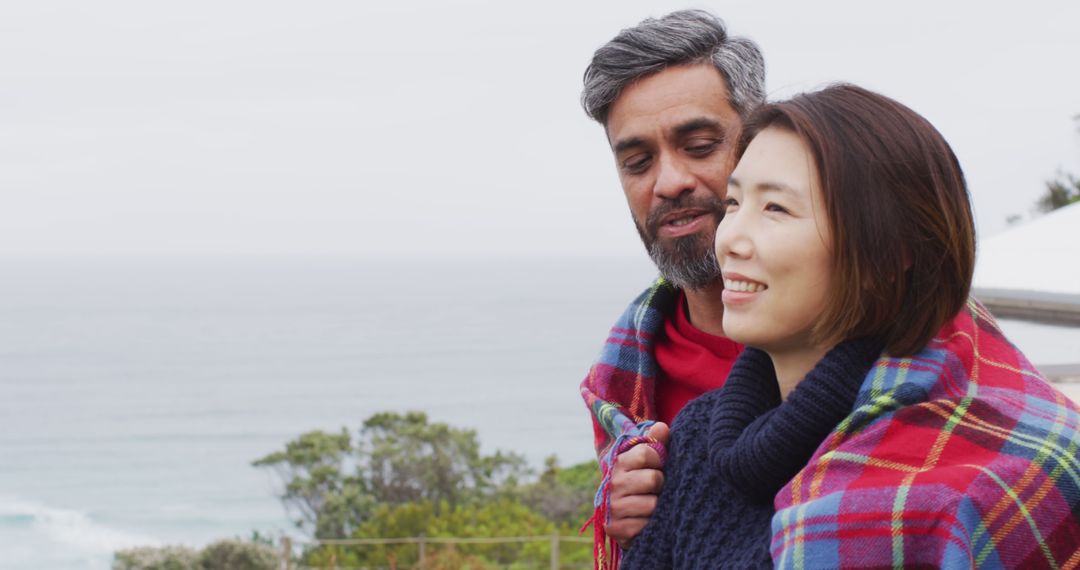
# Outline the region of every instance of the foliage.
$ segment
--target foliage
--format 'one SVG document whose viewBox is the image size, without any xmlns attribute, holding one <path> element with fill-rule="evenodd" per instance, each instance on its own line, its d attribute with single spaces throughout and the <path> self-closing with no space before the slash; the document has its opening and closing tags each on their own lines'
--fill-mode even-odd
<svg viewBox="0 0 1080 570">
<path fill-rule="evenodd" d="M 600 480 L 600 472 L 595 462 L 587 462 L 563 469 L 559 468 L 557 456 L 549 456 L 545 461 L 545 468 L 538 481 L 521 489 L 520 494 L 523 503 L 550 520 L 563 525 L 579 525 L 592 513 L 592 501 Z"/>
<path fill-rule="evenodd" d="M 199 555 L 198 560 L 202 570 L 278 570 L 281 565 L 281 558 L 278 552 L 269 545 L 232 539 L 227 539 L 215 542 L 205 547 Z"/>
<path fill-rule="evenodd" d="M 286 444 L 286 448 L 255 461 L 253 466 L 274 468 L 285 485 L 281 498 L 299 528 L 318 538 L 345 538 L 371 517 L 377 505 L 392 506 L 425 501 L 440 509 L 444 504 L 451 508 L 491 498 L 516 487 L 518 479 L 527 474 L 523 457 L 498 451 L 493 455 L 482 455 L 475 431 L 455 428 L 442 423 L 429 423 L 426 414 L 417 411 L 402 414 L 386 412 L 373 415 L 365 421 L 355 444 L 345 428 L 337 435 L 313 430 Z"/>
<path fill-rule="evenodd" d="M 367 476 L 373 497 L 379 502 L 394 505 L 426 500 L 435 506 L 437 512 L 445 502 L 452 508 L 470 501 L 492 496 L 505 487 L 514 485 L 518 477 L 524 473 L 524 460 L 521 456 L 498 451 L 492 456 L 482 456 L 476 431 L 452 428 L 444 423 L 428 423 L 426 413 L 410 412 L 403 416 L 395 413 L 379 413 L 366 420 L 361 431 L 363 438 L 360 450 L 367 460 Z"/>
<path fill-rule="evenodd" d="M 285 484 L 281 500 L 290 514 L 299 517 L 293 520 L 297 526 L 320 538 L 338 538 L 346 536 L 348 531 L 367 517 L 375 503 L 363 479 L 350 474 L 355 451 L 348 431 L 343 428 L 340 433 L 334 434 L 318 431 L 307 432 L 286 444 L 285 450 L 272 453 L 254 462 L 254 466 L 274 468 Z"/>
<path fill-rule="evenodd" d="M 463 553 L 453 546 L 439 550 L 432 554 L 425 557 L 424 570 L 495 570 L 500 567 L 493 564 L 478 556 Z"/>
<path fill-rule="evenodd" d="M 113 570 L 279 570 L 282 561 L 276 550 L 271 546 L 264 543 L 245 541 L 237 539 L 226 539 L 212 543 L 200 551 L 187 546 L 141 547 L 119 551 L 114 555 Z"/>
<path fill-rule="evenodd" d="M 1059 171 L 1055 179 L 1046 182 L 1046 191 L 1038 200 L 1036 206 L 1037 210 L 1046 213 L 1080 201 L 1080 180 L 1071 174 Z M 1076 123 L 1078 132 L 1080 132 L 1080 114 L 1072 117 Z"/>
<path fill-rule="evenodd" d="M 115 553 L 112 570 L 201 570 L 198 560 L 198 553 L 195 549 L 184 546 L 166 546 L 164 547 L 140 547 L 122 550 Z"/>
<path fill-rule="evenodd" d="M 338 433 L 309 432 L 286 444 L 285 449 L 257 460 L 253 465 L 274 469 L 285 484 L 281 499 L 290 513 L 297 515 L 297 526 L 319 538 L 469 538 L 574 535 L 588 516 L 600 474 L 594 461 L 562 469 L 554 456 L 548 458 L 539 477 L 533 479 L 521 456 L 502 452 L 482 454 L 476 432 L 430 421 L 422 412 L 374 414 L 364 422 L 355 441 L 345 429 Z M 550 540 L 494 544 L 425 544 L 425 567 L 467 568 L 547 566 L 550 555 Z M 342 566 L 408 568 L 418 562 L 419 547 L 415 544 L 351 546 L 334 545 L 310 547 L 303 553 L 303 563 L 315 567 Z M 582 566 L 592 559 L 589 544 L 562 543 L 560 560 Z"/>
<path fill-rule="evenodd" d="M 1059 170 L 1054 179 L 1045 182 L 1045 191 L 1036 201 L 1033 212 L 1047 213 L 1080 201 L 1080 179 L 1069 173 Z M 1019 222 L 1024 218 L 1020 215 L 1014 214 L 1006 218 L 1007 224 L 1012 225 Z M 1080 114 L 1072 117 L 1076 123 L 1078 132 L 1080 132 Z"/>
<path fill-rule="evenodd" d="M 1039 199 L 1036 204 L 1037 211 L 1046 213 L 1080 201 L 1080 180 L 1072 175 L 1067 173 L 1059 172 L 1058 176 L 1053 180 L 1046 182 L 1046 191 Z"/>
<path fill-rule="evenodd" d="M 558 525 L 515 499 L 505 497 L 480 504 L 465 505 L 454 508 L 445 504 L 438 508 L 429 501 L 413 502 L 395 506 L 381 506 L 368 521 L 355 530 L 353 538 L 387 538 L 424 536 L 430 538 L 474 538 L 548 536 L 557 531 L 563 535 L 576 533 L 576 528 Z M 541 567 L 548 563 L 550 555 L 550 541 L 541 541 L 488 544 L 462 544 L 450 545 L 429 543 L 425 547 L 425 567 L 431 567 L 433 560 L 448 564 L 455 560 L 474 568 Z M 304 557 L 304 564 L 319 567 L 329 565 L 332 561 L 339 565 L 364 567 L 381 566 L 391 561 L 391 567 L 408 568 L 418 563 L 419 547 L 415 544 L 388 544 L 357 547 L 328 546 L 309 550 Z M 591 550 L 587 544 L 563 544 L 560 548 L 560 560 L 581 565 L 591 559 Z"/>
<path fill-rule="evenodd" d="M 476 432 L 429 421 L 425 413 L 378 413 L 365 420 L 356 440 L 344 429 L 337 433 L 314 431 L 302 434 L 279 450 L 253 462 L 254 466 L 275 470 L 284 485 L 280 498 L 298 527 L 319 538 L 470 538 L 574 536 L 589 514 L 599 474 L 594 461 L 561 469 L 555 455 L 547 458 L 540 476 L 534 478 L 520 455 L 509 453 L 482 454 Z M 140 548 L 116 552 L 113 570 L 268 570 L 281 566 L 279 554 L 269 538 L 254 532 L 250 541 L 228 540 L 216 542 L 199 551 L 184 547 Z M 499 543 L 425 544 L 424 567 L 430 570 L 546 567 L 550 559 L 551 540 Z M 384 544 L 359 546 L 311 546 L 301 555 L 303 564 L 315 567 L 368 567 L 413 568 L 419 560 L 418 544 Z M 588 567 L 591 560 L 591 544 L 561 542 L 560 563 L 567 568 Z"/>
</svg>

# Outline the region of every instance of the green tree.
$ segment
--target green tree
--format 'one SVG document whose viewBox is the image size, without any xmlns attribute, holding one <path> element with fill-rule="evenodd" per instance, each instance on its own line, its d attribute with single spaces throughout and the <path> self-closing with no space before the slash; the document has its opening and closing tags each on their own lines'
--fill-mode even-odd
<svg viewBox="0 0 1080 570">
<path fill-rule="evenodd" d="M 297 527 L 317 538 L 341 538 L 348 535 L 352 528 L 367 518 L 375 504 L 364 478 L 355 473 L 355 451 L 349 432 L 344 428 L 336 434 L 319 431 L 308 432 L 287 443 L 284 450 L 272 453 L 253 462 L 253 466 L 273 468 L 285 484 L 280 498 Z"/>
<path fill-rule="evenodd" d="M 429 423 L 425 413 L 410 412 L 404 415 L 393 413 L 378 413 L 366 420 L 361 431 L 363 441 L 359 454 L 365 459 L 366 475 L 373 495 L 379 502 L 394 505 L 427 500 L 439 510 L 444 502 L 452 508 L 470 501 L 492 496 L 505 489 L 513 487 L 520 476 L 527 472 L 522 456 L 498 452 L 487 457 L 480 452 L 480 443 L 474 430 L 453 428 L 443 423 Z"/>
<path fill-rule="evenodd" d="M 252 465 L 274 469 L 284 483 L 281 500 L 299 528 L 318 538 L 344 538 L 370 518 L 376 505 L 394 506 L 426 500 L 438 510 L 445 504 L 452 508 L 510 492 L 528 472 L 523 458 L 517 454 L 498 452 L 492 455 L 482 455 L 475 431 L 450 427 L 443 423 L 430 423 L 423 412 L 394 413 L 385 412 L 373 415 L 364 422 L 355 444 L 345 428 L 338 435 L 319 431 L 308 432 L 287 443 L 285 449 L 256 460 Z"/>
<path fill-rule="evenodd" d="M 580 525 L 591 515 L 593 498 L 600 481 L 600 471 L 595 461 L 586 462 L 567 468 L 559 468 L 557 457 L 553 455 L 546 458 L 544 470 L 536 482 L 522 487 L 520 493 L 522 502 L 551 521 L 565 525 Z"/>
<path fill-rule="evenodd" d="M 1080 202 L 1080 179 L 1068 173 L 1060 172 L 1056 178 L 1046 182 L 1046 192 L 1037 200 L 1036 207 L 1038 211 L 1045 213 L 1055 210 L 1076 202 Z"/>
<path fill-rule="evenodd" d="M 1071 174 L 1060 170 L 1055 178 L 1045 183 L 1046 190 L 1036 203 L 1036 209 L 1041 212 L 1046 213 L 1080 201 L 1080 180 Z M 1077 124 L 1077 129 L 1080 133 L 1080 114 L 1072 118 Z"/>
</svg>

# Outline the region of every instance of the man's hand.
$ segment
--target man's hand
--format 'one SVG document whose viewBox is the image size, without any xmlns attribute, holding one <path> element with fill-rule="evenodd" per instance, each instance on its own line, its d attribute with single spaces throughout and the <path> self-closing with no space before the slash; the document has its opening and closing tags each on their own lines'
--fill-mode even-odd
<svg viewBox="0 0 1080 570">
<path fill-rule="evenodd" d="M 632 541 L 642 530 L 655 510 L 659 494 L 664 480 L 660 456 L 655 450 L 644 444 L 638 444 L 618 457 L 612 474 L 610 486 L 610 520 L 605 527 L 606 533 L 617 541 L 623 549 L 629 548 Z M 660 421 L 649 428 L 648 435 L 656 439 L 666 447 L 668 442 L 669 430 L 668 426 Z"/>
</svg>

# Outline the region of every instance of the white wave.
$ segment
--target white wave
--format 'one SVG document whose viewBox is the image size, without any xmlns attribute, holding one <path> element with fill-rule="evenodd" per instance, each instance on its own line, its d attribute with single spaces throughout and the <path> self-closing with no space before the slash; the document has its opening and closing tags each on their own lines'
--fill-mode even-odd
<svg viewBox="0 0 1080 570">
<path fill-rule="evenodd" d="M 74 510 L 52 507 L 12 496 L 0 495 L 0 521 L 7 526 L 15 523 L 21 526 L 28 523 L 32 532 L 43 536 L 52 542 L 89 554 L 110 554 L 116 550 L 138 546 L 157 546 L 161 544 L 157 539 L 113 528 L 92 520 L 86 513 Z"/>
</svg>

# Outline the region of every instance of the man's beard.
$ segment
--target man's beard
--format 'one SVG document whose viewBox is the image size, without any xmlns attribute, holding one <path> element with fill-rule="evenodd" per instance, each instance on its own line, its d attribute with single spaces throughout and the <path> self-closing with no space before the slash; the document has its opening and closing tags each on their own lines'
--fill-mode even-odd
<svg viewBox="0 0 1080 570">
<path fill-rule="evenodd" d="M 650 256 L 662 275 L 675 286 L 684 289 L 699 289 L 715 284 L 721 277 L 720 271 L 714 248 L 714 232 L 704 232 L 680 237 L 666 242 L 658 239 L 657 235 L 661 226 L 660 220 L 672 211 L 689 208 L 701 209 L 714 216 L 718 223 L 724 216 L 724 208 L 720 199 L 710 193 L 707 197 L 699 197 L 695 199 L 685 195 L 674 201 L 667 202 L 650 213 L 644 228 L 635 219 L 635 225 Z"/>
</svg>

